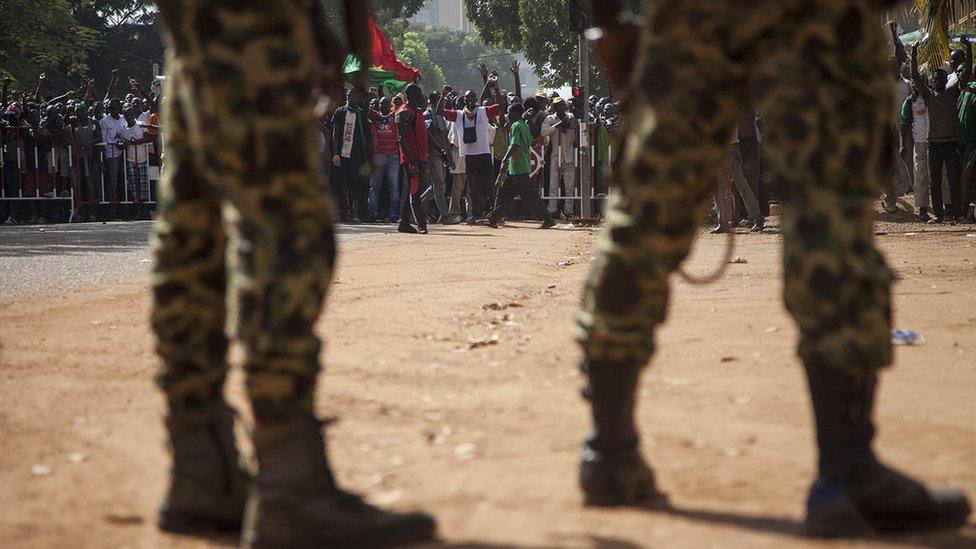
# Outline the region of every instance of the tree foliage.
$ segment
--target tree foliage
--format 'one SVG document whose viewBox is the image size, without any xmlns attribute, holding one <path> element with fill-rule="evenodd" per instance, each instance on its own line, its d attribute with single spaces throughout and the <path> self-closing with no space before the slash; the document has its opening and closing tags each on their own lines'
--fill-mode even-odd
<svg viewBox="0 0 976 549">
<path fill-rule="evenodd" d="M 559 0 L 465 0 L 468 19 L 472 21 L 484 41 L 494 46 L 512 51 L 521 50 L 532 65 L 542 84 L 546 86 L 555 87 L 575 83 L 576 73 L 579 62 L 578 51 L 578 35 L 570 29 L 567 2 Z M 591 88 L 600 93 L 606 91 L 606 83 L 601 74 L 596 56 L 591 49 Z M 640 14 L 645 8 L 646 0 L 628 0 L 628 4 L 634 12 Z"/>
<path fill-rule="evenodd" d="M 94 47 L 98 33 L 79 24 L 72 15 L 70 4 L 65 0 L 4 0 L 0 16 L 0 75 L 12 78 L 16 87 L 33 90 L 41 73 L 46 73 L 52 85 L 67 85 L 66 75 L 85 74 L 89 68 L 86 64 L 89 51 Z"/>
<path fill-rule="evenodd" d="M 385 24 L 397 19 L 405 19 L 415 15 L 423 6 L 426 0 L 372 0 L 372 5 L 375 17 L 379 25 Z"/>
<path fill-rule="evenodd" d="M 148 0 L 3 0 L 0 16 L 0 72 L 16 80 L 16 87 L 33 90 L 39 75 L 45 72 L 49 82 L 45 88 L 48 93 L 60 93 L 79 84 L 82 76 L 95 78 L 100 93 L 105 90 L 113 69 L 118 68 L 122 79 L 134 77 L 146 85 L 152 75 L 153 63 L 162 64 L 164 48 L 157 24 L 155 6 Z M 123 80 L 119 91 L 127 89 Z"/>
<path fill-rule="evenodd" d="M 147 0 L 69 0 L 73 14 L 78 23 L 97 33 L 98 43 L 90 50 L 88 58 L 89 76 L 95 79 L 101 91 L 107 85 L 113 69 L 118 69 L 121 76 L 119 92 L 127 90 L 126 80 L 131 77 L 146 85 L 152 77 L 153 64 L 158 64 L 162 68 L 165 48 L 160 31 L 154 2 Z"/>
<path fill-rule="evenodd" d="M 433 28 L 418 32 L 426 44 L 432 61 L 440 67 L 447 82 L 459 90 L 475 89 L 480 92 L 484 84 L 477 66 L 483 61 L 489 68 L 497 68 L 504 79 L 508 74 L 507 69 L 514 58 L 508 51 L 488 46 L 475 32 L 457 31 L 445 28 Z"/>
<path fill-rule="evenodd" d="M 446 82 L 444 74 L 440 67 L 432 61 L 426 42 L 419 31 L 409 31 L 404 34 L 402 47 L 396 50 L 399 58 L 404 62 L 420 71 L 421 75 L 421 84 L 424 89 L 429 91 L 441 89 Z"/>
<path fill-rule="evenodd" d="M 948 35 L 953 31 L 960 32 L 964 30 L 972 31 L 972 21 L 967 17 L 976 10 L 976 0 L 914 0 L 915 8 L 918 13 L 921 26 L 929 38 L 920 45 L 919 60 L 920 64 L 927 63 L 931 66 L 938 66 L 948 61 L 950 53 Z M 963 25 L 956 24 L 963 19 L 967 20 Z"/>
</svg>

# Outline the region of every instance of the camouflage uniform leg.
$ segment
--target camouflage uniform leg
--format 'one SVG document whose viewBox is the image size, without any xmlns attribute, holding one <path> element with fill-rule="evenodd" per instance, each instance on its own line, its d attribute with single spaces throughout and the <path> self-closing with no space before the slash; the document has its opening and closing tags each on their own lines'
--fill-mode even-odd
<svg viewBox="0 0 976 549">
<path fill-rule="evenodd" d="M 227 339 L 224 332 L 225 318 L 226 280 L 225 255 L 226 239 L 221 220 L 220 198 L 193 162 L 182 105 L 177 100 L 166 103 L 163 126 L 166 137 L 166 164 L 159 187 L 156 223 L 152 243 L 155 260 L 153 275 L 153 300 L 151 321 L 156 337 L 157 350 L 163 361 L 157 380 L 172 408 L 185 408 L 209 404 L 220 400 L 226 372 Z M 169 75 L 165 94 L 172 97 L 180 75 L 177 60 L 170 58 L 167 64 Z"/>
<path fill-rule="evenodd" d="M 760 86 L 760 110 L 769 124 L 770 163 L 785 190 L 783 215 L 785 302 L 800 327 L 799 355 L 808 367 L 832 366 L 852 372 L 871 373 L 891 362 L 890 270 L 873 243 L 874 204 L 888 174 L 891 159 L 890 106 L 891 87 L 878 20 L 862 3 L 848 0 L 819 0 L 819 8 L 807 13 L 801 24 L 784 27 L 757 48 L 756 82 L 778 82 L 772 86 Z"/>
<path fill-rule="evenodd" d="M 598 256 L 584 293 L 582 311 L 578 314 L 576 336 L 587 358 L 596 361 L 646 363 L 654 352 L 654 330 L 666 317 L 669 290 L 668 277 L 687 256 L 714 187 L 727 162 L 728 144 L 745 98 L 745 89 L 738 65 L 715 40 L 699 40 L 722 20 L 696 20 L 683 13 L 691 7 L 668 2 L 656 9 L 645 27 L 633 90 L 623 96 L 624 110 L 623 141 L 613 168 L 617 190 L 612 196 L 607 228 L 598 241 Z"/>
<path fill-rule="evenodd" d="M 181 85 L 174 100 L 183 103 L 198 167 L 223 199 L 223 217 L 230 240 L 229 266 L 232 297 L 227 321 L 242 343 L 248 390 L 256 416 L 262 420 L 310 416 L 321 342 L 313 333 L 313 324 L 320 314 L 335 255 L 331 207 L 321 185 L 313 132 L 316 126 L 312 85 L 320 67 L 310 16 L 312 0 L 274 0 L 246 5 L 229 0 L 184 0 L 159 3 L 181 66 Z"/>
</svg>

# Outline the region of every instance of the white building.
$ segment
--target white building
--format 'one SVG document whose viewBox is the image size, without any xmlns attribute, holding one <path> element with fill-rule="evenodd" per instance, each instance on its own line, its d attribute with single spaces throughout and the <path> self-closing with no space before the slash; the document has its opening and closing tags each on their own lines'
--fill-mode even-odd
<svg viewBox="0 0 976 549">
<path fill-rule="evenodd" d="M 422 28 L 433 27 L 444 27 L 454 30 L 468 31 L 473 29 L 465 14 L 464 0 L 427 0 L 424 6 L 410 19 L 411 23 Z"/>
</svg>

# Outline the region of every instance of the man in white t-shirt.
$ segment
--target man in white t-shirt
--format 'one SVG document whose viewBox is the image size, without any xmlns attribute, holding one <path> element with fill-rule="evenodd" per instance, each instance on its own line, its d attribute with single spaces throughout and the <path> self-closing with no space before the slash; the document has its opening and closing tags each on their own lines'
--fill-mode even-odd
<svg viewBox="0 0 976 549">
<path fill-rule="evenodd" d="M 442 109 L 441 113 L 446 121 L 455 122 L 455 131 L 460 155 L 464 157 L 467 183 L 471 199 L 472 214 L 467 223 L 472 224 L 484 217 L 491 210 L 494 199 L 494 192 L 492 176 L 493 167 L 490 138 L 490 121 L 498 117 L 500 107 L 498 103 L 488 106 L 479 106 L 479 98 L 474 90 L 468 90 L 464 96 L 464 110 Z M 491 77 L 486 82 L 482 97 L 486 96 L 491 90 L 499 94 L 497 77 Z"/>
<path fill-rule="evenodd" d="M 106 115 L 99 122 L 104 147 L 105 191 L 104 200 L 112 204 L 112 218 L 116 215 L 116 205 L 119 199 L 120 183 L 122 178 L 123 160 L 123 149 L 120 133 L 128 126 L 121 112 L 121 102 L 117 99 L 112 99 L 109 104 Z"/>
<path fill-rule="evenodd" d="M 930 182 L 928 156 L 928 117 L 926 104 L 920 94 L 914 93 L 905 99 L 899 118 L 901 122 L 901 146 L 898 157 L 907 158 L 909 141 L 913 144 L 914 180 L 914 200 L 919 212 L 919 221 L 926 222 L 931 219 L 928 212 L 930 197 L 929 186 Z"/>
<path fill-rule="evenodd" d="M 138 123 L 139 108 L 131 106 L 125 112 L 126 127 L 121 130 L 119 134 L 125 144 L 125 151 L 126 173 L 129 192 L 129 199 L 140 205 L 150 199 L 148 170 L 149 152 L 149 144 L 152 140 L 152 136 Z M 143 213 L 140 208 L 138 213 L 141 217 Z"/>
</svg>

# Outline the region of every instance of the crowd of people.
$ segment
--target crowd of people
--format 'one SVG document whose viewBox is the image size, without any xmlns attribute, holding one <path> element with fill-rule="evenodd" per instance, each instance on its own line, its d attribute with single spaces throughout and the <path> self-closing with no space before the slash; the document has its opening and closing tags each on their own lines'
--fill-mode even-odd
<svg viewBox="0 0 976 549">
<path fill-rule="evenodd" d="M 910 57 L 891 24 L 891 33 L 894 46 L 893 75 L 896 87 L 896 108 L 900 129 L 898 158 L 886 194 L 886 210 L 893 212 L 895 199 L 900 194 L 913 193 L 920 221 L 930 223 L 976 223 L 972 204 L 976 181 L 976 82 L 973 82 L 972 47 L 967 37 L 960 38 L 963 48 L 952 50 L 949 67 L 929 67 L 923 73 L 918 64 L 918 45 L 912 47 Z"/>
<path fill-rule="evenodd" d="M 123 96 L 118 90 L 119 74 L 115 71 L 103 97 L 96 97 L 95 82 L 84 77 L 78 88 L 56 96 L 46 93 L 47 77 L 42 73 L 34 90 L 11 89 L 11 79 L 4 79 L 2 85 L 0 135 L 0 220 L 6 224 L 127 219 L 149 219 L 155 198 L 155 185 L 161 161 L 157 107 L 159 95 L 155 85 L 151 96 L 135 79 L 129 79 L 129 92 Z"/>
<path fill-rule="evenodd" d="M 582 173 L 590 170 L 594 215 L 602 215 L 609 189 L 606 167 L 613 152 L 611 143 L 620 121 L 616 102 L 607 97 L 561 97 L 557 91 L 523 97 L 517 61 L 509 69 L 515 82 L 512 90 L 502 89 L 499 72 L 480 65 L 484 89 L 460 91 L 449 85 L 425 95 L 416 83 L 399 90 L 349 87 L 346 103 L 321 120 L 318 137 L 325 183 L 335 202 L 340 223 L 394 223 L 403 231 L 426 232 L 428 223 L 498 225 L 503 219 L 536 219 L 551 227 L 557 219 L 571 220 L 580 214 Z M 130 78 L 128 94 L 117 93 L 119 73 L 115 72 L 104 96 L 96 97 L 94 80 L 83 79 L 79 88 L 55 97 L 45 93 L 46 78 L 42 75 L 35 90 L 15 90 L 4 79 L 0 101 L 0 221 L 9 224 L 149 218 L 155 203 L 155 185 L 163 161 L 157 112 L 159 90 L 155 81 L 151 95 Z M 919 69 L 914 47 L 910 57 L 892 27 L 898 151 L 883 197 L 885 211 L 896 213 L 898 197 L 913 195 L 919 221 L 931 223 L 976 223 L 972 206 L 976 176 L 976 97 L 970 43 L 953 51 L 949 66 Z M 752 231 L 761 231 L 779 194 L 761 168 L 762 117 L 755 111 L 744 113 L 731 140 L 725 174 L 716 184 L 713 233 L 725 233 L 747 221 Z M 585 137 L 580 131 L 585 116 Z"/>
<path fill-rule="evenodd" d="M 609 190 L 603 167 L 611 155 L 611 137 L 619 123 L 616 105 L 608 98 L 561 97 L 556 91 L 523 97 L 517 61 L 510 68 L 515 83 L 512 91 L 501 89 L 499 73 L 480 66 L 484 89 L 460 91 L 449 85 L 425 95 L 418 84 L 410 84 L 397 94 L 373 87 L 365 91 L 354 86 L 347 91 L 347 102 L 322 120 L 320 142 L 325 179 L 337 205 L 339 220 L 351 223 L 396 223 L 404 232 L 426 232 L 428 223 L 454 224 L 483 222 L 495 227 L 502 219 L 537 219 L 550 228 L 558 218 L 571 219 L 578 215 L 578 203 L 581 199 L 580 173 L 590 169 L 594 182 L 592 196 L 599 212 Z M 580 140 L 584 101 L 588 101 L 587 145 L 591 154 L 589 163 L 582 160 Z"/>
</svg>

